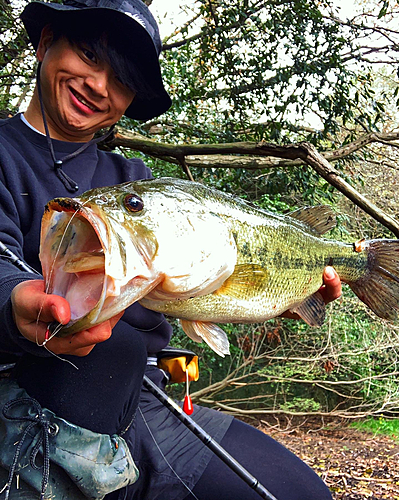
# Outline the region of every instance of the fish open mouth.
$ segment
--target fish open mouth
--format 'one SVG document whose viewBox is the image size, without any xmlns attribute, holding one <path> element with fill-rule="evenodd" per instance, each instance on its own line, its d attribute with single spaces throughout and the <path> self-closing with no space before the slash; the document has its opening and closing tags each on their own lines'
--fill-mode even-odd
<svg viewBox="0 0 399 500">
<path fill-rule="evenodd" d="M 152 260 L 157 250 L 156 242 L 149 232 L 139 226 L 137 234 L 115 218 L 104 212 L 93 200 L 82 202 L 78 199 L 58 198 L 48 203 L 42 220 L 40 255 L 47 293 L 60 295 L 69 302 L 71 311 L 71 321 L 56 334 L 61 336 L 80 331 L 100 323 L 114 316 L 147 294 L 162 280 L 162 275 L 153 269 Z"/>
<path fill-rule="evenodd" d="M 41 245 L 41 260 L 48 293 L 52 293 L 62 296 L 69 302 L 71 309 L 71 321 L 75 321 L 86 315 L 105 300 L 106 277 L 104 244 L 99 234 L 104 228 L 101 219 L 86 209 L 74 210 L 69 210 L 64 206 L 60 206 L 53 202 L 47 223 L 44 244 Z"/>
</svg>

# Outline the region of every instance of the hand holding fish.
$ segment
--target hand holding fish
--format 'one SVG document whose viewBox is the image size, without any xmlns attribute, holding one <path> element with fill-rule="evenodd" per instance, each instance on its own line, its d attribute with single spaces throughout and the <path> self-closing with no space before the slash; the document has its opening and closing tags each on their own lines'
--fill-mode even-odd
<svg viewBox="0 0 399 500">
<path fill-rule="evenodd" d="M 342 293 L 342 288 L 340 279 L 333 267 L 327 266 L 324 271 L 323 278 L 323 287 L 319 291 L 323 298 L 325 305 L 341 297 Z"/>
<path fill-rule="evenodd" d="M 323 278 L 323 285 L 318 291 L 322 297 L 325 305 L 341 297 L 342 293 L 342 286 L 340 278 L 332 266 L 328 266 L 324 269 Z M 302 319 L 299 315 L 288 310 L 281 314 L 281 317 L 291 319 Z"/>
<path fill-rule="evenodd" d="M 51 294 L 45 294 L 44 280 L 32 280 L 21 283 L 14 288 L 12 295 L 13 314 L 16 325 L 23 336 L 33 342 L 43 345 L 48 325 L 52 322 L 66 324 L 70 319 L 70 305 L 62 296 Z M 123 314 L 122 312 L 102 323 L 77 333 L 62 337 L 54 337 L 46 342 L 46 347 L 55 354 L 67 354 L 79 356 L 86 356 L 97 343 L 107 340 L 112 333 L 112 329 Z"/>
</svg>

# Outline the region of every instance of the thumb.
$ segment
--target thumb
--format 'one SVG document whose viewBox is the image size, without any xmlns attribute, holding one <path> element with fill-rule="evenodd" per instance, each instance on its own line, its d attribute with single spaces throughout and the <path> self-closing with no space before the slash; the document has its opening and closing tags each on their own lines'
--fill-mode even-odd
<svg viewBox="0 0 399 500">
<path fill-rule="evenodd" d="M 43 280 L 33 280 L 20 283 L 14 289 L 11 297 L 14 315 L 19 316 L 28 321 L 36 321 L 38 320 L 46 322 L 56 321 L 64 324 L 68 322 L 70 318 L 70 308 L 68 303 L 64 298 L 54 294 L 49 294 L 45 293 Z"/>
</svg>

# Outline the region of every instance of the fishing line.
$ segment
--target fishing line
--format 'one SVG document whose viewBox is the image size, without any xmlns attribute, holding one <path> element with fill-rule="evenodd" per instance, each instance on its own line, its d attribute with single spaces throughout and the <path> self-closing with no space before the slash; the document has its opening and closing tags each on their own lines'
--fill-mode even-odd
<svg viewBox="0 0 399 500">
<path fill-rule="evenodd" d="M 67 223 L 61 238 L 54 256 L 53 262 L 50 268 L 46 286 L 45 293 L 48 294 L 50 285 L 51 278 L 53 274 L 55 266 L 55 262 L 59 254 L 66 235 L 67 231 L 75 217 L 79 212 L 79 210 L 75 210 Z M 36 332 L 36 345 L 46 347 L 45 343 L 56 335 L 63 325 L 58 324 L 54 331 L 51 332 L 50 338 L 44 340 L 43 344 L 38 343 L 37 329 Z M 38 314 L 36 324 L 38 325 L 40 319 L 40 315 L 43 308 L 44 300 Z M 91 201 L 95 197 L 94 196 L 81 204 L 84 206 Z M 75 368 L 77 368 L 74 364 L 70 362 Z M 50 349 L 45 348 L 50 352 Z M 54 352 L 53 354 L 58 357 Z M 63 361 L 68 361 L 67 359 Z"/>
<path fill-rule="evenodd" d="M 195 499 L 195 500 L 199 500 L 197 496 L 194 493 L 189 487 L 177 473 L 172 466 L 165 456 L 157 442 L 155 437 L 150 428 L 144 416 L 140 407 L 138 407 L 138 410 L 149 433 L 153 441 L 165 462 L 178 479 L 188 491 Z"/>
<path fill-rule="evenodd" d="M 77 370 L 79 370 L 79 368 L 71 361 L 67 359 L 61 357 L 50 350 L 49 350 L 45 344 L 43 345 L 42 345 L 47 351 L 59 360 L 65 362 L 69 363 L 71 366 Z"/>
<path fill-rule="evenodd" d="M 37 327 L 36 330 L 36 343 L 39 347 L 43 347 L 51 354 L 59 360 L 65 362 L 69 363 L 71 366 L 77 370 L 79 370 L 79 369 L 72 361 L 63 358 L 52 351 L 46 346 L 47 342 L 57 335 L 57 334 L 61 329 L 63 325 L 59 323 L 56 328 L 52 331 L 48 337 L 47 336 L 47 332 L 49 332 L 49 327 L 47 327 L 45 339 L 44 339 L 42 344 L 39 343 L 37 333 Z M 38 317 L 36 324 L 38 327 L 38 324 L 40 313 L 43 307 L 43 304 L 39 312 Z"/>
<path fill-rule="evenodd" d="M 187 415 L 183 414 L 183 410 L 170 398 L 153 383 L 145 374 L 143 380 L 143 385 L 162 403 L 192 432 L 227 465 L 256 492 L 265 500 L 277 500 L 267 489 L 238 462 L 193 420 Z M 140 408 L 138 408 L 149 433 L 165 462 L 178 479 L 196 500 L 200 500 L 184 482 L 173 468 L 160 448 Z M 28 267 L 26 263 L 13 254 L 0 240 L 0 251 L 10 256 L 13 264 L 21 270 L 26 271 Z M 51 333 L 50 338 L 44 341 L 43 346 L 46 350 L 58 359 L 67 362 L 78 369 L 71 361 L 61 358 L 46 347 L 46 342 L 56 334 L 56 330 Z M 71 218 L 77 213 L 77 210 Z"/>
<path fill-rule="evenodd" d="M 138 331 L 143 332 L 149 332 L 153 331 L 163 324 L 164 322 L 168 322 L 167 321 L 164 317 L 158 324 L 148 329 L 143 329 L 136 327 L 134 328 Z"/>
<path fill-rule="evenodd" d="M 0 257 L 3 258 L 8 259 L 10 262 L 23 271 L 30 272 L 34 273 L 41 277 L 41 274 L 37 270 L 30 266 L 21 259 L 20 259 L 5 245 L 0 241 Z M 37 328 L 36 330 L 36 344 L 39 346 L 45 346 L 45 343 L 53 337 L 54 335 L 44 341 L 43 344 L 39 344 L 37 334 Z M 39 318 L 43 307 L 43 304 L 39 311 L 37 320 L 36 321 L 36 325 L 38 325 Z"/>
<path fill-rule="evenodd" d="M 5 245 L 0 241 L 0 251 L 2 255 L 8 257 L 11 263 L 12 263 L 22 271 L 27 271 L 32 272 L 41 276 L 37 271 L 20 259 Z M 36 344 L 41 347 L 43 347 L 51 354 L 60 360 L 68 363 L 78 370 L 79 368 L 75 365 L 69 360 L 62 358 L 47 348 L 46 343 L 58 333 L 57 329 L 51 333 L 49 338 L 44 340 L 43 344 L 38 344 L 37 331 L 36 329 Z M 40 313 L 43 307 L 43 304 L 40 308 L 36 324 L 38 327 L 38 324 Z"/>
<path fill-rule="evenodd" d="M 54 269 L 56 260 L 61 248 L 61 246 L 65 238 L 66 233 L 74 217 L 78 212 L 76 209 L 70 218 L 65 228 L 54 257 L 52 265 L 51 265 L 47 282 L 45 289 L 45 293 L 49 295 L 49 290 L 50 282 Z M 38 329 L 37 329 L 39 322 L 41 313 L 43 309 L 44 305 L 44 299 L 40 308 L 36 321 L 36 330 L 35 334 L 36 338 L 36 344 L 41 347 L 45 347 L 48 352 L 52 352 L 46 346 L 47 341 L 54 337 L 61 327 L 57 331 L 58 325 L 55 330 L 56 334 L 53 331 L 49 339 L 44 339 L 43 344 L 40 344 L 38 338 Z M 58 357 L 54 352 L 53 355 Z"/>
<path fill-rule="evenodd" d="M 47 280 L 49 284 L 51 278 L 54 270 L 55 262 L 61 249 L 62 244 L 64 241 L 66 234 L 67 231 L 72 222 L 72 221 L 79 212 L 79 210 L 75 210 L 75 211 L 71 216 L 64 230 L 64 232 L 61 237 L 58 247 L 55 253 L 53 263 L 50 269 L 49 276 Z M 86 202 L 82 203 L 82 206 L 84 206 L 91 201 L 94 197 L 93 195 L 93 198 L 87 200 Z M 49 287 L 48 289 L 49 285 L 48 283 L 45 293 L 48 293 Z"/>
</svg>

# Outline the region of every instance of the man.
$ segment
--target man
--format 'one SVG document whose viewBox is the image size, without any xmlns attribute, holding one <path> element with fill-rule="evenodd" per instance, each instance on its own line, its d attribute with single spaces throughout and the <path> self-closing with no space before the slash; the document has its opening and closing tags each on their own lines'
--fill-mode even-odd
<svg viewBox="0 0 399 500">
<path fill-rule="evenodd" d="M 0 384 L 0 403 L 3 409 L 0 426 L 3 445 L 0 451 L 0 478 L 5 478 L 5 498 L 52 498 L 161 499 L 251 500 L 259 497 L 221 462 L 141 386 L 144 370 L 162 388 L 165 383 L 163 372 L 151 365 L 146 368 L 146 361 L 167 345 L 171 336 L 171 328 L 162 316 L 135 304 L 119 315 L 100 325 L 67 337 L 47 339 L 47 325 L 53 321 L 66 324 L 71 316 L 66 299 L 45 293 L 43 281 L 33 274 L 17 270 L 7 260 L 0 260 L 0 320 L 3 327 L 0 350 L 16 357 L 17 365 L 11 376 Z M 39 271 L 38 252 L 41 216 L 45 202 L 56 196 L 70 196 L 94 187 L 151 177 L 151 173 L 140 160 L 130 159 L 97 150 L 94 134 L 101 129 L 111 127 L 124 115 L 138 119 L 150 119 L 169 109 L 170 100 L 163 86 L 158 61 L 161 45 L 157 26 L 149 11 L 140 0 L 85 0 L 84 4 L 71 0 L 66 5 L 31 2 L 21 16 L 37 54 L 39 65 L 37 84 L 27 111 L 3 122 L 0 127 L 0 240 L 35 269 Z M 231 417 L 197 406 L 193 418 L 212 435 L 280 500 L 326 500 L 332 498 L 321 480 L 300 460 L 267 436 Z M 326 303 L 341 295 L 339 279 L 332 269 L 327 268 L 323 293 Z M 16 489 L 16 475 L 21 479 Z"/>
</svg>

